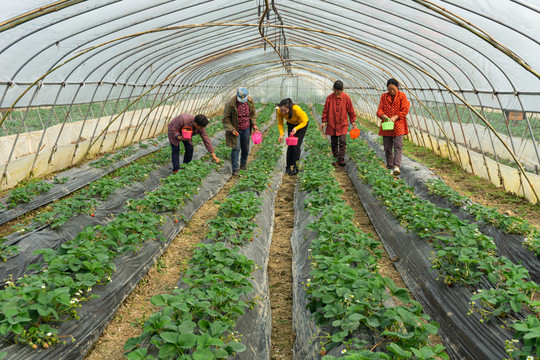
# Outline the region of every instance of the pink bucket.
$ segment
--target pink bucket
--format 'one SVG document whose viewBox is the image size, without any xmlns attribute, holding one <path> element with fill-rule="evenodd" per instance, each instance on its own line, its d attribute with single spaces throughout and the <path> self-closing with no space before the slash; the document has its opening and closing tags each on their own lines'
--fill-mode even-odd
<svg viewBox="0 0 540 360">
<path fill-rule="evenodd" d="M 182 137 L 185 139 L 191 139 L 192 137 L 192 129 L 189 127 L 184 127 L 182 130 Z"/>
<path fill-rule="evenodd" d="M 251 136 L 252 140 L 254 144 L 260 144 L 262 140 L 262 133 L 259 131 L 257 131 L 251 134 Z"/>
<path fill-rule="evenodd" d="M 294 136 L 289 136 L 286 140 L 286 144 L 290 146 L 296 146 L 298 143 L 298 138 Z"/>
</svg>

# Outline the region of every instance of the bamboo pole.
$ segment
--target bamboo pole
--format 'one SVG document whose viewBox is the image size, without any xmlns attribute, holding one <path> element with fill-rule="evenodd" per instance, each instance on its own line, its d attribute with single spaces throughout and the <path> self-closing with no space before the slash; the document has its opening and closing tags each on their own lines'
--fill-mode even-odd
<svg viewBox="0 0 540 360">
<path fill-rule="evenodd" d="M 61 10 L 62 9 L 88 0 L 62 0 L 39 8 L 5 21 L 0 23 L 0 32 L 6 31 L 19 25 L 23 23 L 27 22 L 44 15 Z"/>
</svg>

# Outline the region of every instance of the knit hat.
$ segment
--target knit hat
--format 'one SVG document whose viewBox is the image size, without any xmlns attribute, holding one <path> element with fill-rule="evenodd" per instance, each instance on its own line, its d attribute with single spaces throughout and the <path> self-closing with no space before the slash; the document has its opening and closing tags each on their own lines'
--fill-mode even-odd
<svg viewBox="0 0 540 360">
<path fill-rule="evenodd" d="M 244 87 L 239 87 L 237 91 L 237 98 L 238 102 L 244 103 L 248 101 L 248 89 Z"/>
</svg>

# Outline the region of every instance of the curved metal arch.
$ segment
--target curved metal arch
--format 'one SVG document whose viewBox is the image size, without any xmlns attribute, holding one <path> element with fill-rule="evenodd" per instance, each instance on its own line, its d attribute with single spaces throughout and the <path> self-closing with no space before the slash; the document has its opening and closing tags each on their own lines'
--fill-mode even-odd
<svg viewBox="0 0 540 360">
<path fill-rule="evenodd" d="M 161 14 L 155 17 L 148 18 L 143 21 L 136 22 L 115 30 L 101 34 L 97 37 L 93 38 L 82 43 L 64 53 L 64 55 L 58 57 L 56 61 L 49 69 L 49 70 L 53 68 L 64 59 L 66 59 L 70 55 L 81 49 L 84 49 L 84 47 L 93 42 L 97 41 L 97 39 L 105 37 L 118 32 L 121 30 L 127 29 L 133 26 L 139 25 L 144 22 L 152 21 L 160 17 L 166 16 L 185 9 L 184 7 L 167 13 Z M 56 42 L 51 43 L 38 52 L 28 57 L 30 59 L 34 58 L 37 55 L 50 48 L 55 46 Z M 26 61 L 28 62 L 23 63 L 12 77 L 16 76 L 22 69 L 30 60 Z M 72 34 L 63 38 L 63 40 L 74 36 Z M 149 6 L 151 7 L 145 8 L 145 10 L 153 8 L 155 6 Z M 91 29 L 85 29 L 79 33 L 90 30 Z M 187 8 L 194 6 L 193 4 L 185 8 Z M 207 0 L 204 2 L 211 2 L 211 0 Z M 215 12 L 219 12 L 218 8 Z M 119 20 L 123 17 L 118 17 Z M 134 13 L 141 12 L 139 11 Z M 108 43 L 106 42 L 101 44 Z"/>
<path fill-rule="evenodd" d="M 496 91 L 491 81 L 487 75 L 479 68 L 473 62 L 469 61 L 466 57 L 445 45 L 439 42 L 432 39 L 428 39 L 427 37 L 417 33 L 417 36 L 421 37 L 438 45 L 457 55 L 468 63 L 480 73 L 486 81 L 491 87 L 493 91 Z M 477 51 L 462 41 L 449 36 L 447 34 L 443 33 L 436 29 L 429 27 L 424 24 L 406 18 L 395 14 L 391 14 L 402 20 L 407 21 L 426 28 L 430 30 L 443 36 L 448 37 L 457 42 L 470 48 L 474 51 Z M 448 59 L 445 59 L 448 61 L 458 69 L 459 69 L 465 78 L 470 82 L 472 87 L 474 88 L 473 83 L 468 75 L 456 64 Z M 426 50 L 433 51 L 424 45 L 406 38 L 400 37 L 403 40 L 409 41 L 420 47 L 424 47 Z M 482 54 L 484 58 L 498 68 L 501 73 L 504 73 L 500 67 L 491 59 L 487 57 Z M 510 79 L 506 76 L 507 80 L 514 90 L 515 91 L 513 84 Z M 403 27 L 398 25 L 394 25 L 405 31 L 407 30 Z M 375 8 L 374 6 L 368 5 L 361 3 L 367 7 Z M 450 77 L 453 78 L 446 70 L 445 68 L 441 66 L 442 69 L 449 74 Z M 376 19 L 368 14 L 363 15 L 374 19 Z M 453 80 L 459 86 L 460 82 Z M 325 23 L 329 26 L 331 25 L 328 22 Z M 349 9 L 350 12 L 355 10 Z M 369 24 L 362 23 L 367 26 Z M 377 35 L 371 34 L 375 37 Z M 290 15 L 293 17 L 295 15 Z M 296 2 L 296 0 L 292 0 Z M 391 42 L 393 41 L 387 40 Z"/>
</svg>

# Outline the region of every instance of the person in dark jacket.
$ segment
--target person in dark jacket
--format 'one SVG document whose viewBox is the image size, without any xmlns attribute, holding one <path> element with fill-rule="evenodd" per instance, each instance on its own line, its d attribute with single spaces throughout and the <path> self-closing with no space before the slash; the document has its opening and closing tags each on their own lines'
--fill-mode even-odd
<svg viewBox="0 0 540 360">
<path fill-rule="evenodd" d="M 207 134 L 205 129 L 209 122 L 206 116 L 202 115 L 197 115 L 181 114 L 170 122 L 168 126 L 168 136 L 172 151 L 172 156 L 173 172 L 176 173 L 180 168 L 179 156 L 180 152 L 179 144 L 181 140 L 185 150 L 183 161 L 184 165 L 188 163 L 192 160 L 193 152 L 193 142 L 192 138 L 188 139 L 184 139 L 182 135 L 182 129 L 189 128 L 192 130 L 192 137 L 195 135 L 200 135 L 205 146 L 215 162 L 219 164 L 220 160 L 216 155 L 211 142 Z"/>
<path fill-rule="evenodd" d="M 224 113 L 222 120 L 226 133 L 226 145 L 232 148 L 231 155 L 232 175 L 239 175 L 239 170 L 245 170 L 247 167 L 247 161 L 249 153 L 251 131 L 259 131 L 256 122 L 256 113 L 254 101 L 252 97 L 248 96 L 248 89 L 242 87 L 238 88 L 236 96 L 229 101 L 225 106 Z M 241 151 L 240 162 L 238 160 Z"/>
</svg>

